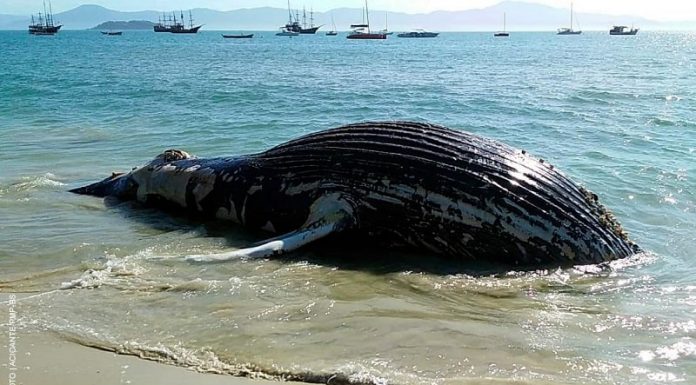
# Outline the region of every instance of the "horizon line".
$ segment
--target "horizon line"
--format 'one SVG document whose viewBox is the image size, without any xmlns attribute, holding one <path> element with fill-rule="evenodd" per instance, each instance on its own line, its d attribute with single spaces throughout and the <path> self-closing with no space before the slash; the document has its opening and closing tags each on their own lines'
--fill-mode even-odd
<svg viewBox="0 0 696 385">
<path fill-rule="evenodd" d="M 502 0 L 487 7 L 475 7 L 458 10 L 448 10 L 444 9 L 425 12 L 420 12 L 412 13 L 403 11 L 383 10 L 376 9 L 371 12 L 381 12 L 398 13 L 411 16 L 424 15 L 430 15 L 441 12 L 451 13 L 466 12 L 486 9 L 498 6 L 505 3 L 510 3 L 525 4 L 559 10 L 570 10 L 570 8 L 560 7 L 539 3 L 532 0 Z M 648 17 L 639 15 L 607 13 L 596 11 L 590 11 L 586 12 L 575 12 L 579 14 L 617 17 L 638 18 L 648 21 L 659 23 L 677 23 L 694 22 L 694 20 L 688 19 L 652 19 Z M 160 10 L 151 9 L 131 10 L 120 10 L 93 3 L 85 3 L 63 11 L 55 12 L 53 14 L 68 12 L 86 6 L 98 7 L 104 9 L 117 12 L 126 13 L 155 12 L 160 13 L 175 12 L 180 9 Z M 186 10 L 210 10 L 220 12 L 232 12 L 244 10 L 250 10 L 267 8 L 270 9 L 287 10 L 284 8 L 273 6 L 260 6 L 256 7 L 248 7 L 236 8 L 225 10 L 215 8 L 201 7 L 190 8 Z M 362 8 L 354 7 L 339 7 L 323 11 L 315 11 L 315 13 L 327 14 L 341 9 L 358 10 Z M 3 14 L 7 16 L 22 16 L 25 14 Z"/>
</svg>

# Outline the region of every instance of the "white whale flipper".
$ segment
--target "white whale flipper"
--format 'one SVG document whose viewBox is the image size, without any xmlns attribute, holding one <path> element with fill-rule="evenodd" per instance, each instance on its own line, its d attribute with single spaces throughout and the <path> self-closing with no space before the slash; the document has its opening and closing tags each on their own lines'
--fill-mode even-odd
<svg viewBox="0 0 696 385">
<path fill-rule="evenodd" d="M 351 205 L 338 194 L 332 194 L 318 198 L 311 207 L 310 214 L 305 224 L 297 230 L 275 237 L 263 242 L 257 246 L 222 253 L 201 255 L 191 255 L 186 257 L 187 260 L 197 262 L 223 262 L 238 259 L 250 259 L 270 257 L 293 251 L 319 239 L 353 226 L 356 222 Z"/>
</svg>

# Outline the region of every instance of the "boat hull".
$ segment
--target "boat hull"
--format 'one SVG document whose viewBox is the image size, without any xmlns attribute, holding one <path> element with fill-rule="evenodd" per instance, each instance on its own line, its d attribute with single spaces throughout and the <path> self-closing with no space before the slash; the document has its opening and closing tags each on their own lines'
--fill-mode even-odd
<svg viewBox="0 0 696 385">
<path fill-rule="evenodd" d="M 196 34 L 202 26 L 201 24 L 201 26 L 197 26 L 192 28 L 179 28 L 171 29 L 170 32 L 176 34 Z"/>
<path fill-rule="evenodd" d="M 320 27 L 318 26 L 319 27 L 305 28 L 300 29 L 299 33 L 302 34 L 316 34 Z"/>
<path fill-rule="evenodd" d="M 56 34 L 61 29 L 62 25 L 54 26 L 32 25 L 30 26 L 29 27 L 29 32 L 30 34 L 41 35 L 49 35 Z"/>
<path fill-rule="evenodd" d="M 231 35 L 227 35 L 223 34 L 222 37 L 228 39 L 246 39 L 253 38 L 254 34 L 249 34 Z"/>
<path fill-rule="evenodd" d="M 347 39 L 362 40 L 383 40 L 387 39 L 387 35 L 379 33 L 380 34 L 374 33 L 355 33 L 347 36 Z"/>
<path fill-rule="evenodd" d="M 404 33 L 396 35 L 400 38 L 433 38 L 437 37 L 440 33 L 426 32 L 412 32 L 408 33 Z"/>
</svg>

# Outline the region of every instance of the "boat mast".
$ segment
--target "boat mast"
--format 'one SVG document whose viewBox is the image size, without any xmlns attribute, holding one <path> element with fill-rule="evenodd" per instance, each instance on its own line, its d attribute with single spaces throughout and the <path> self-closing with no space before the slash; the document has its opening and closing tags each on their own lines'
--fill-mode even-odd
<svg viewBox="0 0 696 385">
<path fill-rule="evenodd" d="M 45 0 L 43 2 L 44 13 L 45 17 L 45 26 L 48 26 L 48 16 L 46 12 L 46 7 Z"/>
<path fill-rule="evenodd" d="M 49 8 L 50 22 L 50 26 L 53 27 L 54 25 L 54 23 L 52 11 L 52 4 L 50 0 L 49 1 Z"/>
<path fill-rule="evenodd" d="M 192 30 L 193 26 L 193 22 L 191 10 L 189 10 L 190 23 L 190 27 Z"/>
<path fill-rule="evenodd" d="M 573 28 L 573 2 L 571 2 L 571 6 L 570 19 L 570 29 L 572 32 Z"/>
<path fill-rule="evenodd" d="M 288 0 L 288 6 L 289 20 L 289 24 L 292 24 L 293 18 L 293 17 L 290 4 L 290 0 Z"/>
<path fill-rule="evenodd" d="M 504 27 L 503 32 L 506 32 L 506 14 L 504 11 Z"/>
<path fill-rule="evenodd" d="M 369 12 L 368 6 L 367 4 L 367 0 L 365 0 L 365 11 L 366 19 L 368 27 L 368 33 L 372 32 L 370 30 Z"/>
</svg>

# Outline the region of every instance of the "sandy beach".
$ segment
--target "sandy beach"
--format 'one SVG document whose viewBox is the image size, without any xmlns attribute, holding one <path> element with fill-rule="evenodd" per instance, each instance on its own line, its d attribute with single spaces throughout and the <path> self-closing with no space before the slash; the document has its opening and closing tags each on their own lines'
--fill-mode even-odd
<svg viewBox="0 0 696 385">
<path fill-rule="evenodd" d="M 50 333 L 20 335 L 17 337 L 16 379 L 9 384 L 26 385 L 50 384 L 55 385 L 84 385 L 93 384 L 110 385 L 114 384 L 147 385 L 165 384 L 169 385 L 184 384 L 219 385 L 261 385 L 275 383 L 270 381 L 257 380 L 213 374 L 200 373 L 183 368 L 161 364 L 131 356 L 126 356 L 87 347 L 63 340 Z M 3 332 L 0 342 L 3 351 L 0 372 L 3 383 L 7 383 L 10 371 L 8 356 L 8 334 Z"/>
</svg>

